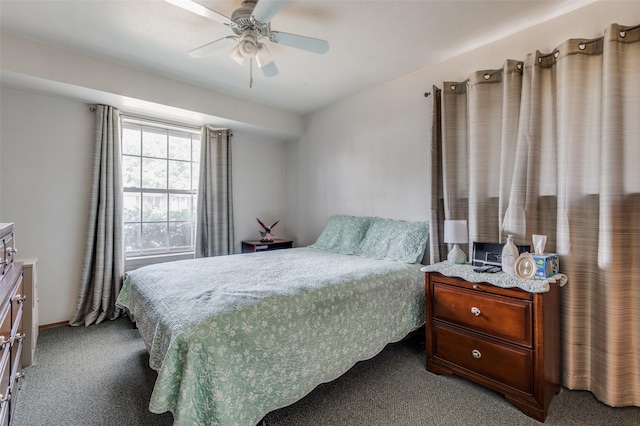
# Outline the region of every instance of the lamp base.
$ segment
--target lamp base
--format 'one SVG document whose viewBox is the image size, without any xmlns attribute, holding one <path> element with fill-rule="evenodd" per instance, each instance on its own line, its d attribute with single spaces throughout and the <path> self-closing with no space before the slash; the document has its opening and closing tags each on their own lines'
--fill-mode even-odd
<svg viewBox="0 0 640 426">
<path fill-rule="evenodd" d="M 449 262 L 457 264 L 464 264 L 466 261 L 466 255 L 458 245 L 459 244 L 454 244 L 453 248 L 449 253 L 447 258 Z"/>
</svg>

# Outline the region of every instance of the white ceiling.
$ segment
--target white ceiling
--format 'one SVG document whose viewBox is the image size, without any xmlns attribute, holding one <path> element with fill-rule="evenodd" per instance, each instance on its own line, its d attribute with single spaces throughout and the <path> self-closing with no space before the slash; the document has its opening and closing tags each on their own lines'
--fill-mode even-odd
<svg viewBox="0 0 640 426">
<path fill-rule="evenodd" d="M 321 55 L 270 43 L 269 48 L 279 70 L 279 75 L 267 79 L 254 65 L 254 87 L 249 89 L 249 65 L 240 66 L 229 58 L 224 50 L 203 59 L 191 58 L 186 51 L 233 33 L 228 27 L 177 7 L 162 0 L 0 0 L 0 28 L 3 32 L 31 39 L 211 89 L 235 97 L 299 114 L 309 113 L 341 99 L 455 56 L 590 3 L 595 0 L 541 1 L 493 1 L 369 0 L 291 0 L 283 7 L 271 22 L 272 30 L 304 35 L 330 41 L 330 52 Z M 241 0 L 198 0 L 202 5 L 228 16 L 240 5 Z"/>
</svg>

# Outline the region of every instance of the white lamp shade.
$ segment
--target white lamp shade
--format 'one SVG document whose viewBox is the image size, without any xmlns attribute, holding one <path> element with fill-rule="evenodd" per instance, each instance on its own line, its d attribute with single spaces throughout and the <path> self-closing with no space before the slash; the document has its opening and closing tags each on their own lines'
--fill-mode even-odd
<svg viewBox="0 0 640 426">
<path fill-rule="evenodd" d="M 445 220 L 444 225 L 444 243 L 453 243 L 454 245 L 453 249 L 449 252 L 447 259 L 452 263 L 459 264 L 464 264 L 466 261 L 466 255 L 457 244 L 462 243 L 468 243 L 467 220 Z"/>
<path fill-rule="evenodd" d="M 233 48 L 229 54 L 230 57 L 236 62 L 240 65 L 243 65 L 245 59 L 245 55 L 244 57 L 241 52 L 240 43 Z"/>
<path fill-rule="evenodd" d="M 259 43 L 256 54 L 256 61 L 259 67 L 262 68 L 272 62 L 273 60 L 269 51 L 265 45 L 261 43 Z"/>
<path fill-rule="evenodd" d="M 444 220 L 444 242 L 457 244 L 462 243 L 468 243 L 467 220 Z"/>
<path fill-rule="evenodd" d="M 254 38 L 250 36 L 244 36 L 232 50 L 229 55 L 232 59 L 240 65 L 243 65 L 244 61 L 248 58 L 252 58 L 256 55 L 258 48 Z"/>
</svg>

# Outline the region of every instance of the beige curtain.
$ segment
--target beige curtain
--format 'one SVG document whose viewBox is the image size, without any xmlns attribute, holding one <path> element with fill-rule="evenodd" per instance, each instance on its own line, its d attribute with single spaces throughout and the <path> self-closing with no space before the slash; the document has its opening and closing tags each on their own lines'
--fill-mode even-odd
<svg viewBox="0 0 640 426">
<path fill-rule="evenodd" d="M 569 276 L 569 284 L 562 289 L 562 364 L 563 385 L 569 388 L 590 390 L 602 401 L 613 406 L 640 405 L 640 220 L 640 26 L 624 27 L 615 24 L 607 28 L 603 37 L 595 40 L 568 40 L 552 52 L 531 54 L 523 61 L 506 60 L 503 69 L 477 72 L 464 82 L 444 82 L 442 91 L 441 111 L 432 117 L 441 116 L 439 131 L 434 131 L 433 150 L 441 159 L 441 168 L 433 169 L 433 180 L 441 179 L 441 188 L 431 188 L 432 206 L 439 211 L 431 217 L 468 220 L 470 241 L 504 242 L 506 234 L 513 234 L 517 244 L 530 244 L 533 233 L 548 235 L 547 252 L 559 253 L 561 270 Z M 432 261 L 442 260 L 447 255 L 441 251 Z"/>
<path fill-rule="evenodd" d="M 202 131 L 201 144 L 201 155 L 197 210 L 196 253 L 196 257 L 205 257 L 232 254 L 234 253 L 234 234 L 232 188 L 231 147 L 230 134 L 228 130 L 217 130 L 204 127 Z"/>
<path fill-rule="evenodd" d="M 86 249 L 82 272 L 81 290 L 78 298 L 76 310 L 68 324 L 75 326 L 83 324 L 88 325 L 119 317 L 121 310 L 114 305 L 123 283 L 124 267 L 122 176 L 121 161 L 121 132 L 120 114 L 117 109 L 103 105 L 96 105 L 96 125 L 94 145 L 94 156 L 89 216 L 89 224 L 86 236 Z"/>
<path fill-rule="evenodd" d="M 442 94 L 440 89 L 433 85 L 432 96 L 432 113 L 431 120 L 432 124 L 431 147 L 431 171 L 432 177 L 430 190 L 431 194 L 430 228 L 429 247 L 429 259 L 431 264 L 437 263 L 446 258 L 448 252 L 446 244 L 443 242 L 445 213 L 444 213 L 442 152 L 442 125 L 441 108 Z"/>
</svg>

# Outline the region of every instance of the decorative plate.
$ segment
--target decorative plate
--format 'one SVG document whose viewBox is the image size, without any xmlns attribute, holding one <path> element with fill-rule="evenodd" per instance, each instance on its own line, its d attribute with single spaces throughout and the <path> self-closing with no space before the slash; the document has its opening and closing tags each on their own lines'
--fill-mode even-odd
<svg viewBox="0 0 640 426">
<path fill-rule="evenodd" d="M 532 254 L 525 252 L 520 255 L 516 261 L 514 265 L 514 269 L 515 273 L 519 278 L 524 279 L 533 279 L 535 275 L 537 267 L 534 259 Z"/>
</svg>

